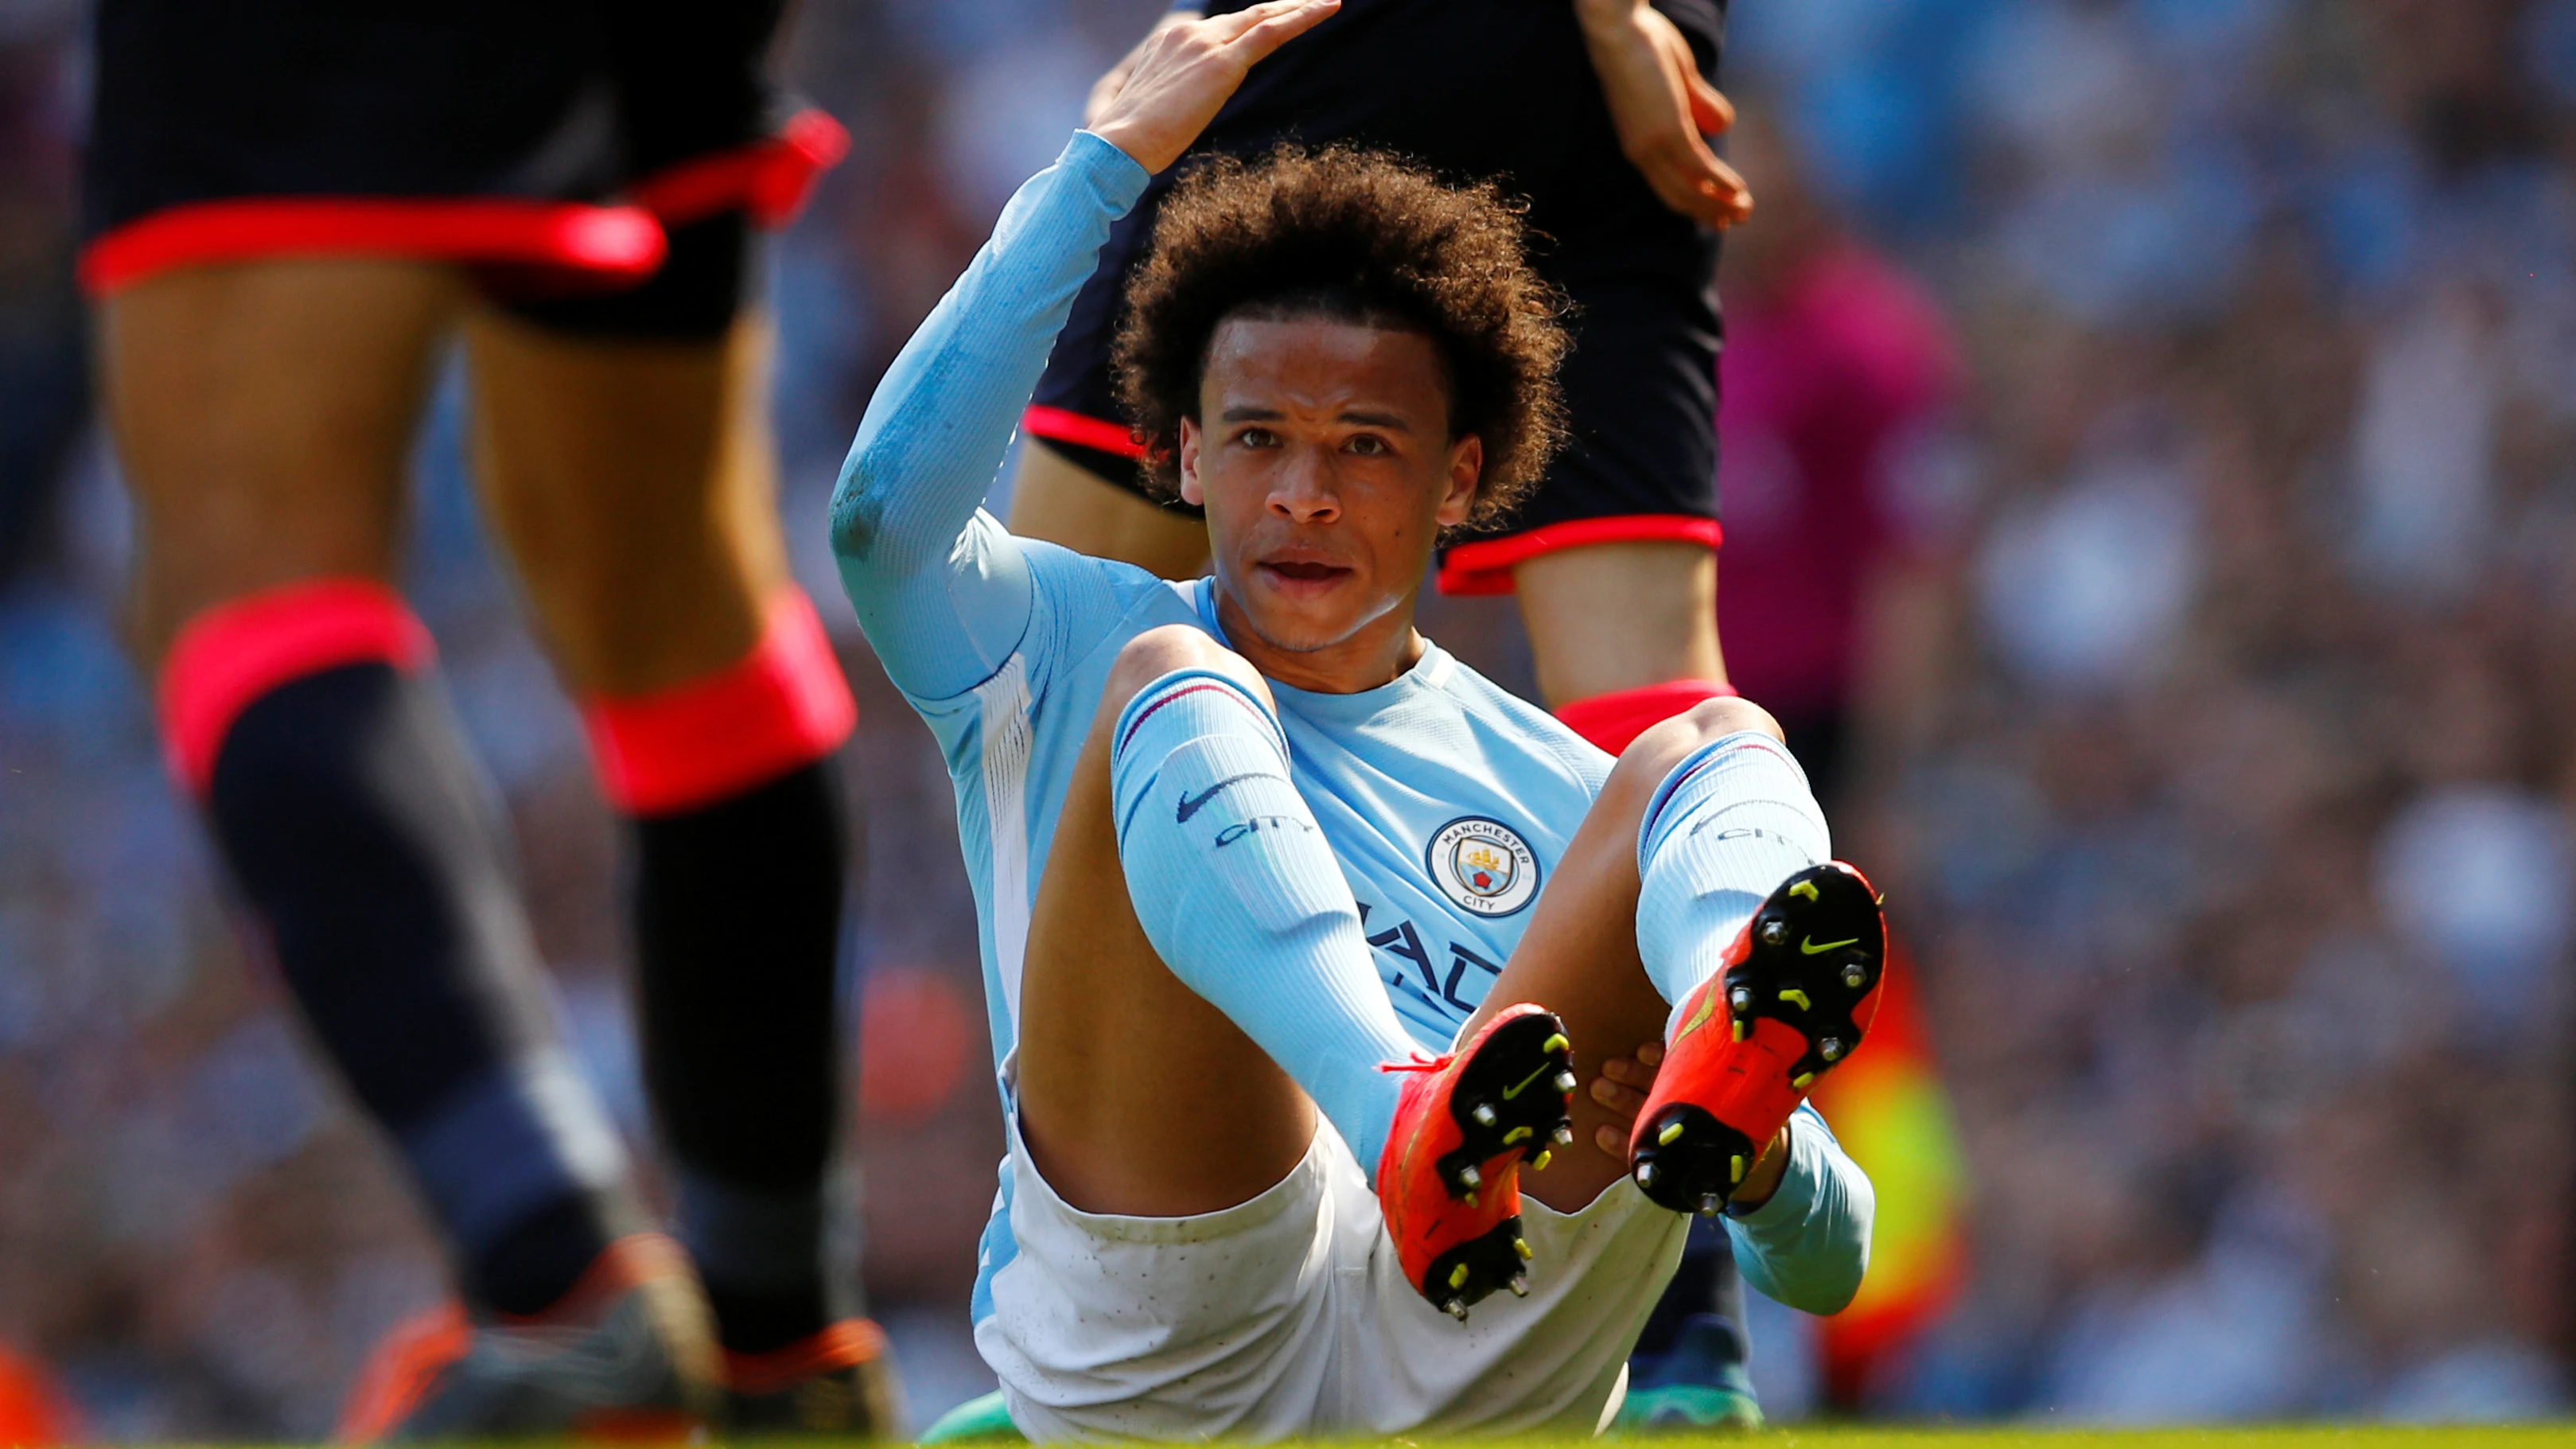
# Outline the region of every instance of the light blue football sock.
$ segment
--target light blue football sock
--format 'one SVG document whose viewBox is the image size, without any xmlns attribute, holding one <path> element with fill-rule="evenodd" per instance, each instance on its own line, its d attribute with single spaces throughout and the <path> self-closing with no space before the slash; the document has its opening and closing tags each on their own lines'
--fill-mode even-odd
<svg viewBox="0 0 2576 1449">
<path fill-rule="evenodd" d="M 1402 1079 L 1378 1070 L 1381 1063 L 1406 1061 L 1415 1049 L 1377 976 L 1349 886 L 1306 802 L 1291 783 L 1285 741 L 1273 711 L 1235 682 L 1210 670 L 1184 669 L 1160 678 L 1129 702 L 1116 724 L 1111 765 L 1119 850 L 1130 897 L 1148 940 L 1175 976 L 1231 1019 L 1305 1091 L 1372 1176 L 1390 1127 Z"/>
<path fill-rule="evenodd" d="M 1648 975 L 1664 998 L 1677 1009 L 1688 994 L 1720 969 L 1722 955 L 1763 900 L 1791 874 L 1832 858 L 1829 829 L 1801 768 L 1778 739 L 1758 731 L 1741 731 L 1710 742 L 1681 761 L 1660 784 L 1641 821 L 1638 851 L 1641 885 L 1637 914 L 1639 947 Z"/>
</svg>

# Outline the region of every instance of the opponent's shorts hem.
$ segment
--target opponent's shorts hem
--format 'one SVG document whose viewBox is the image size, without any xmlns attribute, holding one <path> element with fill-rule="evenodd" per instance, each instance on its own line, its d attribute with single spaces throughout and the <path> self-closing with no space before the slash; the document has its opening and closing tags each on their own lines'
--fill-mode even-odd
<svg viewBox="0 0 2576 1449">
<path fill-rule="evenodd" d="M 844 160 L 852 144 L 849 132 L 820 108 L 806 107 L 789 118 L 777 133 L 742 146 L 701 156 L 661 169 L 632 185 L 632 200 L 667 225 L 684 225 L 739 207 L 757 226 L 774 229 L 788 224 L 802 211 L 821 175 Z"/>
<path fill-rule="evenodd" d="M 356 257 L 525 266 L 557 270 L 607 287 L 640 282 L 660 267 L 668 248 L 661 224 L 643 207 L 507 198 L 253 197 L 186 203 L 156 211 L 105 232 L 82 248 L 78 280 L 86 293 L 100 298 L 173 269 L 300 257 Z"/>
<path fill-rule="evenodd" d="M 1049 441 L 1111 454 L 1128 459 L 1142 459 L 1146 453 L 1145 445 L 1135 437 L 1127 425 L 1095 418 L 1069 410 L 1033 404 L 1024 411 L 1021 427 L 1025 434 Z"/>
<path fill-rule="evenodd" d="M 1722 541 L 1722 527 L 1718 519 L 1674 514 L 1588 518 L 1550 524 L 1498 538 L 1480 539 L 1450 547 L 1443 553 L 1436 581 L 1441 594 L 1456 596 L 1506 595 L 1515 592 L 1514 568 L 1530 559 L 1563 550 L 1603 544 L 1645 541 L 1683 542 L 1716 549 Z"/>
<path fill-rule="evenodd" d="M 105 231 L 82 248 L 78 276 L 84 292 L 100 298 L 161 273 L 187 267 L 307 257 L 364 257 L 540 269 L 600 290 L 629 287 L 655 275 L 670 253 L 665 227 L 683 227 L 738 208 L 763 229 L 785 226 L 803 210 L 821 175 L 844 159 L 851 145 L 847 129 L 819 108 L 799 110 L 773 135 L 671 165 L 633 183 L 629 201 L 615 204 L 491 196 L 241 196 L 181 203 L 154 210 Z"/>
</svg>

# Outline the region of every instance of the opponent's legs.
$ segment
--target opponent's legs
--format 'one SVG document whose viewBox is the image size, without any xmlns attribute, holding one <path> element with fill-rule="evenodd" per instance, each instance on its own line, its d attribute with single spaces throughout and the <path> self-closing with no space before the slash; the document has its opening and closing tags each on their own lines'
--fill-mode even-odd
<svg viewBox="0 0 2576 1449">
<path fill-rule="evenodd" d="M 1559 549 L 1525 560 L 1514 569 L 1516 592 L 1531 644 L 1543 701 L 1552 709 L 1675 680 L 1725 680 L 1716 616 L 1717 552 L 1700 542 L 1635 540 Z"/>
<path fill-rule="evenodd" d="M 331 261 L 264 264 L 168 273 L 118 292 L 103 304 L 99 318 L 102 401 L 137 509 L 137 557 L 129 626 L 142 661 L 156 667 L 182 625 L 206 609 L 266 588 L 324 578 L 392 580 L 409 442 L 428 386 L 434 351 L 461 295 L 446 269 L 398 262 Z"/>
<path fill-rule="evenodd" d="M 768 329 L 746 317 L 706 338 L 590 335 L 483 309 L 466 324 L 476 395 L 476 469 L 495 523 L 515 559 L 551 654 L 582 708 L 605 792 L 629 822 L 646 1083 L 675 1162 L 680 1231 L 709 1287 L 735 1387 L 758 1394 L 763 1383 L 874 1360 L 874 1330 L 853 1319 L 855 1285 L 827 1282 L 822 1260 L 827 1170 L 838 1135 L 840 1036 L 834 989 L 849 849 L 832 755 L 854 726 L 854 705 L 813 609 L 789 579 L 774 506 L 774 463 L 765 420 Z M 882 1424 L 886 1407 L 850 1406 Z"/>
<path fill-rule="evenodd" d="M 288 990 L 361 1103 L 391 1134 L 450 1241 L 468 1297 L 498 1312 L 533 1315 L 562 1302 L 615 1242 L 643 1227 L 615 1134 L 555 1039 L 532 940 L 506 869 L 507 839 L 431 676 L 429 638 L 390 586 L 405 462 L 437 342 L 459 299 L 443 269 L 383 261 L 296 261 L 168 273 L 115 294 L 101 318 L 106 409 L 138 507 L 139 550 L 133 628 L 142 658 L 158 669 L 161 712 L 174 771 L 203 804 L 230 867 L 267 932 Z M 618 1261 L 677 1290 L 652 1296 L 682 1318 L 694 1290 L 631 1253 Z M 673 1321 L 675 1351 L 686 1357 L 687 1325 Z"/>
<path fill-rule="evenodd" d="M 1730 694 L 1717 626 L 1717 551 L 1699 542 L 1639 540 L 1559 550 L 1526 560 L 1513 573 L 1544 699 L 1562 721 L 1599 747 L 1617 755 L 1644 729 L 1709 698 Z M 1734 1418 L 1757 1420 L 1741 1364 L 1742 1291 L 1725 1232 L 1705 1223 L 1694 1227 L 1690 1252 L 1650 1325 L 1633 1372 L 1627 1413 L 1653 1412 L 1654 1385 L 1678 1373 L 1735 1407 Z M 1678 499 L 1709 481 L 1715 460 L 1702 452 L 1713 435 L 1709 399 L 1661 389 L 1641 398 L 1624 390 L 1637 376 L 1619 350 L 1581 349 L 1566 378 L 1577 417 L 1616 418 L 1636 476 L 1679 481 Z M 1596 280 L 1587 299 L 1597 311 L 1606 301 L 1613 327 L 1644 325 L 1635 355 L 1662 356 L 1698 337 L 1677 297 L 1658 291 L 1645 298 Z M 1661 1324 L 1685 1323 L 1682 1351 L 1655 1360 Z M 1706 279 L 1713 257 L 1684 273 Z M 1691 369 L 1700 380 L 1714 376 L 1708 360 Z"/>
</svg>

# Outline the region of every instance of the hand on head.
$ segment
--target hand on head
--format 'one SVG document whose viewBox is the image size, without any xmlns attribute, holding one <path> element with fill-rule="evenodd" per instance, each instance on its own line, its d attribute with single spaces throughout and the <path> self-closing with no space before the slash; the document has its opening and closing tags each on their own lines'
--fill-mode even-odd
<svg viewBox="0 0 2576 1449">
<path fill-rule="evenodd" d="M 1161 171 L 1178 159 L 1242 82 L 1251 67 L 1290 40 L 1334 14 L 1341 0 L 1269 0 L 1236 13 L 1169 24 L 1156 31 L 1140 48 L 1115 95 L 1099 106 L 1089 129 L 1152 171 Z"/>
</svg>

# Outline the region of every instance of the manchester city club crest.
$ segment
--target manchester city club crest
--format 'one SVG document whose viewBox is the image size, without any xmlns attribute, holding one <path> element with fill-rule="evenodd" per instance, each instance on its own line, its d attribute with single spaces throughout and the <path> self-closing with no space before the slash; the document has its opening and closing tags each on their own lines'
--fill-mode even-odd
<svg viewBox="0 0 2576 1449">
<path fill-rule="evenodd" d="M 1514 830 L 1498 821 L 1483 817 L 1462 817 L 1437 831 L 1426 853 L 1426 868 L 1436 886 L 1449 900 L 1469 912 L 1486 917 L 1509 916 L 1526 906 L 1538 891 L 1540 871 L 1534 852 Z"/>
</svg>

